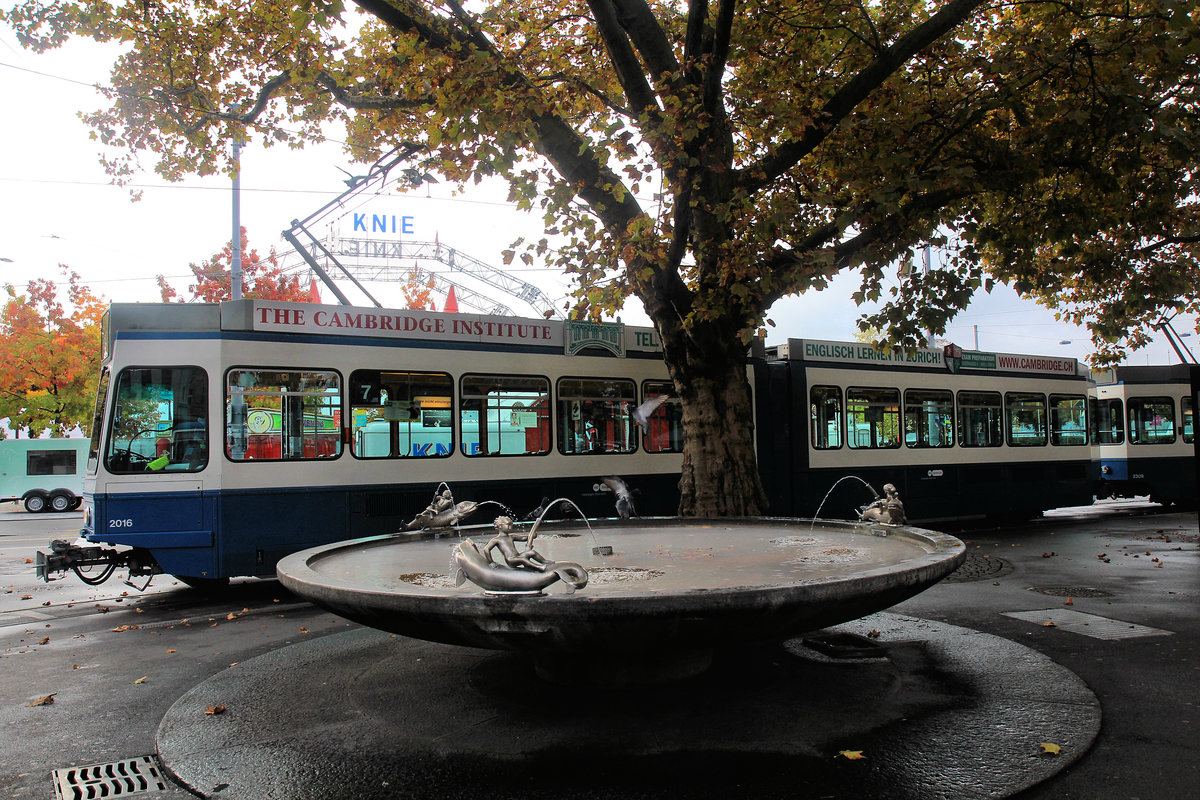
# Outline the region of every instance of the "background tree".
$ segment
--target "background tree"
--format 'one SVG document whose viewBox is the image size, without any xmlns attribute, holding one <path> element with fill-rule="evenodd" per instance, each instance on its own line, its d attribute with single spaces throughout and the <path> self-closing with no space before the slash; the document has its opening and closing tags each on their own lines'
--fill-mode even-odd
<svg viewBox="0 0 1200 800">
<path fill-rule="evenodd" d="M 299 276 L 285 274 L 279 265 L 278 257 L 273 247 L 265 258 L 249 246 L 245 226 L 240 227 L 243 298 L 305 302 L 310 299 L 308 286 L 302 287 Z M 197 280 L 187 288 L 191 296 L 187 301 L 212 303 L 232 299 L 232 244 L 229 243 L 207 261 L 188 265 Z M 163 302 L 185 301 L 160 273 L 157 278 Z"/>
<path fill-rule="evenodd" d="M 370 17 L 348 28 L 337 0 L 291 3 L 29 2 L 5 14 L 25 45 L 44 50 L 75 34 L 130 43 L 113 70 L 110 107 L 87 117 L 103 142 L 123 149 L 107 166 L 119 178 L 130 176 L 148 151 L 165 177 L 228 168 L 226 143 L 239 133 L 298 144 L 316 139 L 330 120 L 345 124 L 353 156 L 369 161 L 398 146 L 451 182 L 503 175 L 518 206 L 543 210 L 548 239 L 513 249 L 511 256 L 557 265 L 579 278 L 575 314 L 597 317 L 636 295 L 655 324 L 682 406 L 686 442 L 681 483 L 685 514 L 754 514 L 764 507 L 753 452 L 751 404 L 744 374 L 746 344 L 763 330 L 771 304 L 786 294 L 824 288 L 843 269 L 862 272 L 859 302 L 883 300 L 882 309 L 864 319 L 899 344 L 916 344 L 923 328 L 939 333 L 977 288 L 1001 280 L 1090 324 L 1103 357 L 1139 342 L 1139 327 L 1165 309 L 1196 311 L 1196 211 L 1198 23 L 1193 2 L 1178 0 L 1057 0 L 1053 2 L 790 0 L 555 0 L 551 1 L 357 0 Z M 911 270 L 886 294 L 891 266 L 925 243 L 947 248 L 947 266 L 926 276 Z"/>
<path fill-rule="evenodd" d="M 421 269 L 414 265 L 407 274 L 404 282 L 401 287 L 404 299 L 405 308 L 412 309 L 429 310 L 433 301 L 432 293 L 435 283 L 434 277 L 423 278 Z"/>
<path fill-rule="evenodd" d="M 79 282 L 79 276 L 62 266 L 66 284 L 66 305 L 59 299 L 60 287 L 55 281 L 38 279 L 30 282 L 26 294 L 18 294 L 10 283 L 4 286 L 8 298 L 0 314 L 0 417 L 7 417 L 12 430 L 26 428 L 34 439 L 46 432 L 51 436 L 67 436 L 77 425 L 85 434 L 90 432 L 101 353 L 101 318 L 107 304 Z"/>
</svg>

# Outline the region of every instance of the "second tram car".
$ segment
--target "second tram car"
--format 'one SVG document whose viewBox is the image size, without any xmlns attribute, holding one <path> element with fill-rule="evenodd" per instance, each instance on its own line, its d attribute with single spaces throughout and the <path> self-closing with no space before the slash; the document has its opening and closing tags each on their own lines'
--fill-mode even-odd
<svg viewBox="0 0 1200 800">
<path fill-rule="evenodd" d="M 632 414 L 645 401 L 673 393 L 654 330 L 628 326 L 245 300 L 214 305 L 113 304 L 105 318 L 103 359 L 85 485 L 84 545 L 60 543 L 38 562 L 39 575 L 71 569 L 87 582 L 100 582 L 119 565 L 142 577 L 164 572 L 194 584 L 237 576 L 272 575 L 279 557 L 317 544 L 396 531 L 423 510 L 443 481 L 458 500 L 495 501 L 493 512 L 524 516 L 548 499 L 570 498 L 590 517 L 614 516 L 616 500 L 601 479 L 616 474 L 637 490 L 635 512 L 644 516 L 675 514 L 683 446 L 680 404 L 672 399 L 657 406 L 644 431 Z M 1099 460 L 1087 436 L 1089 380 L 1074 359 L 934 350 L 889 355 L 862 344 L 794 340 L 751 357 L 746 375 L 755 400 L 758 458 L 773 515 L 848 518 L 873 497 L 861 483 L 896 485 L 914 521 L 1004 513 L 1030 516 L 1044 509 L 1089 502 Z"/>
<path fill-rule="evenodd" d="M 759 426 L 776 434 L 759 442 L 760 467 L 773 509 L 795 516 L 853 517 L 856 508 L 873 499 L 862 481 L 879 491 L 884 483 L 895 484 L 912 519 L 928 521 L 987 515 L 1026 519 L 1050 508 L 1091 503 L 1096 453 L 1089 441 L 1087 407 L 1090 384 L 1087 372 L 1072 358 L 974 352 L 954 348 L 882 353 L 865 344 L 791 339 L 768 354 L 773 357 L 757 368 Z"/>
</svg>

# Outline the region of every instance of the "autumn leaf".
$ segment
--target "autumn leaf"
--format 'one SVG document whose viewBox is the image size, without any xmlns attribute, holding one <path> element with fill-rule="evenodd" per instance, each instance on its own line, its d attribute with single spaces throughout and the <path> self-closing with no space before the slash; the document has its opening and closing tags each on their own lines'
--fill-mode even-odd
<svg viewBox="0 0 1200 800">
<path fill-rule="evenodd" d="M 51 640 L 48 636 L 40 640 L 38 644 L 40 645 L 44 645 L 48 644 Z"/>
<path fill-rule="evenodd" d="M 123 632 L 131 630 L 135 630 L 141 627 L 137 625 L 122 625 L 115 628 L 111 629 L 113 633 L 114 632 Z"/>
<path fill-rule="evenodd" d="M 1057 627 L 1057 623 L 1052 621 L 1047 621 L 1041 624 L 1045 627 Z"/>
<path fill-rule="evenodd" d="M 214 705 L 212 706 L 208 706 L 205 711 L 205 715 L 218 715 L 224 713 L 227 709 L 227 707 L 223 705 Z"/>
<path fill-rule="evenodd" d="M 57 693 L 53 693 L 48 695 L 40 697 L 39 699 L 31 703 L 27 704 L 27 707 L 32 707 L 52 705 L 54 702 L 54 698 Z"/>
<path fill-rule="evenodd" d="M 1048 742 L 1041 742 L 1040 745 L 1044 755 L 1048 755 L 1057 756 L 1061 750 L 1061 746 L 1057 744 Z"/>
<path fill-rule="evenodd" d="M 303 634 L 305 634 L 309 633 L 308 629 L 305 627 L 301 627 L 299 632 Z"/>
<path fill-rule="evenodd" d="M 867 759 L 862 750 L 844 750 L 839 751 L 838 755 L 848 760 L 862 760 Z"/>
<path fill-rule="evenodd" d="M 144 683 L 148 678 L 148 676 L 142 676 L 141 678 L 137 679 L 133 682 L 135 685 L 139 685 Z"/>
</svg>

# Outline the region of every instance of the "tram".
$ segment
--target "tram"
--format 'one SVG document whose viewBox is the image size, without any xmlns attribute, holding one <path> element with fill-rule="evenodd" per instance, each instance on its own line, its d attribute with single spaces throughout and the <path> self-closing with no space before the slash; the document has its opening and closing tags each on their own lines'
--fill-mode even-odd
<svg viewBox="0 0 1200 800">
<path fill-rule="evenodd" d="M 1121 366 L 1109 371 L 1098 381 L 1092 414 L 1094 435 L 1100 449 L 1100 474 L 1096 490 L 1097 498 L 1148 496 L 1151 501 L 1167 505 L 1178 504 L 1191 506 L 1195 504 L 1196 470 L 1194 417 L 1195 409 L 1190 390 L 1190 366 L 1183 364 L 1167 366 Z"/>
<path fill-rule="evenodd" d="M 121 566 L 133 577 L 168 573 L 196 586 L 237 576 L 271 576 L 280 557 L 315 545 L 397 531 L 425 509 L 443 482 L 458 501 L 494 502 L 496 511 L 523 518 L 549 499 L 570 498 L 587 517 L 614 517 L 616 498 L 601 479 L 619 475 L 636 490 L 635 511 L 642 517 L 677 513 L 683 444 L 681 415 L 654 330 L 612 323 L 535 320 L 243 299 L 217 304 L 113 304 L 105 316 L 102 366 L 85 482 L 83 543 L 59 542 L 37 561 L 40 577 L 71 569 L 88 583 L 100 582 Z M 758 456 L 773 515 L 847 517 L 873 497 L 864 485 L 895 484 L 915 521 L 1018 512 L 1089 502 L 1097 459 L 1086 437 L 1088 378 L 1073 359 L 924 350 L 904 356 L 879 353 L 867 345 L 793 340 L 787 346 L 753 351 L 746 374 L 755 400 Z M 634 420 L 634 409 L 662 396 L 644 428 Z"/>
<path fill-rule="evenodd" d="M 1028 519 L 1049 508 L 1091 504 L 1098 454 L 1088 434 L 1089 373 L 1073 358 L 963 351 L 955 347 L 883 354 L 866 344 L 791 339 L 770 351 L 757 368 L 759 426 L 775 433 L 759 439 L 759 465 L 772 508 L 790 516 L 848 518 L 886 482 L 897 487 L 911 519 L 925 521 L 991 516 L 1008 519 Z"/>
</svg>

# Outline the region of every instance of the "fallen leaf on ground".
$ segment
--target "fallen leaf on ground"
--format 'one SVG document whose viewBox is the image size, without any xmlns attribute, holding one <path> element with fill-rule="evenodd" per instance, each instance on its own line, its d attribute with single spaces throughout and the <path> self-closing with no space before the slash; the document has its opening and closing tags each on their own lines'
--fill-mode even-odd
<svg viewBox="0 0 1200 800">
<path fill-rule="evenodd" d="M 1043 552 L 1042 555 L 1043 558 L 1049 558 L 1057 555 L 1056 552 L 1050 551 L 1052 552 Z"/>
<path fill-rule="evenodd" d="M 876 630 L 872 630 L 867 634 L 868 638 L 874 639 L 881 637 L 881 632 Z"/>
<path fill-rule="evenodd" d="M 48 695 L 40 697 L 39 699 L 31 703 L 27 704 L 27 707 L 33 707 L 50 705 L 54 703 L 54 699 L 56 692 Z"/>
<path fill-rule="evenodd" d="M 49 643 L 50 641 L 50 637 L 46 636 L 48 637 L 45 637 L 39 641 L 39 645 L 45 645 Z"/>
<path fill-rule="evenodd" d="M 1057 623 L 1052 621 L 1047 621 L 1043 623 L 1043 626 L 1048 627 L 1057 627 Z"/>
<path fill-rule="evenodd" d="M 123 632 L 131 630 L 135 630 L 141 627 L 137 625 L 122 625 L 110 630 L 113 632 Z"/>
<path fill-rule="evenodd" d="M 1043 742 L 1039 744 L 1043 750 L 1043 754 L 1052 755 L 1058 755 L 1061 750 L 1061 746 L 1057 744 L 1048 742 Z"/>
<path fill-rule="evenodd" d="M 848 760 L 862 760 L 866 758 L 862 751 L 847 750 L 843 750 L 838 753 L 838 755 L 847 759 Z"/>
<path fill-rule="evenodd" d="M 1069 597 L 1065 600 L 1065 605 L 1073 605 L 1073 598 Z"/>
<path fill-rule="evenodd" d="M 215 705 L 213 706 L 208 706 L 205 711 L 205 715 L 217 715 L 223 713 L 227 710 L 227 707 L 223 705 Z"/>
<path fill-rule="evenodd" d="M 148 676 L 142 676 L 141 678 L 137 679 L 133 682 L 135 685 L 142 684 L 148 679 Z"/>
</svg>

